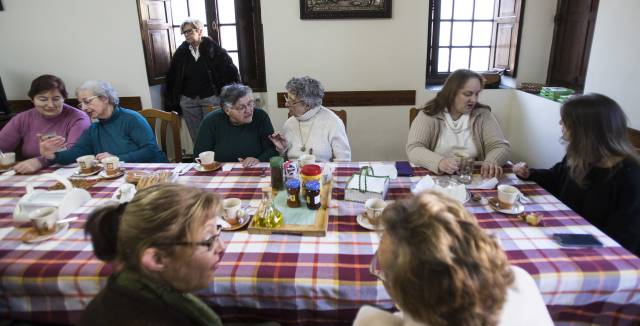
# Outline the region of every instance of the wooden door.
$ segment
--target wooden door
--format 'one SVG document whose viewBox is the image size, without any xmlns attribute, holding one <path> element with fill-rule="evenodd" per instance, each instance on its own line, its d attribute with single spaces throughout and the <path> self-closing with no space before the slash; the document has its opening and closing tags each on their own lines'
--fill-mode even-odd
<svg viewBox="0 0 640 326">
<path fill-rule="evenodd" d="M 157 85 L 164 82 L 170 66 L 171 56 L 175 48 L 175 42 L 172 27 L 171 0 L 138 0 L 141 29 L 149 85 Z"/>
<path fill-rule="evenodd" d="M 586 74 L 599 0 L 559 0 L 555 21 L 555 27 L 548 74 L 547 84 L 551 86 L 560 86 L 570 88 L 580 92 L 584 89 Z"/>
</svg>

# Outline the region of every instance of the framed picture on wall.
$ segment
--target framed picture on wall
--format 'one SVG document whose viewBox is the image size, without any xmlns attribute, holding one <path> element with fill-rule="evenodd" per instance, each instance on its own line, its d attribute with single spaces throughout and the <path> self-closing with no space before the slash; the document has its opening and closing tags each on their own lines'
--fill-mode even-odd
<svg viewBox="0 0 640 326">
<path fill-rule="evenodd" d="M 300 0 L 300 19 L 340 19 L 363 18 L 391 18 L 391 0 Z"/>
</svg>

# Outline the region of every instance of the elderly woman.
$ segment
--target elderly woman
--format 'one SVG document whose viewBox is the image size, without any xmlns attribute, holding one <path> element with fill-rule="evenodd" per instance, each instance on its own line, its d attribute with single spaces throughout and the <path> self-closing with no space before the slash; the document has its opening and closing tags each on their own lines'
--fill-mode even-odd
<svg viewBox="0 0 640 326">
<path fill-rule="evenodd" d="M 384 228 L 379 247 L 371 263 L 370 270 L 381 281 L 401 312 L 394 315 L 388 312 L 367 306 L 361 308 L 353 325 L 427 325 L 431 326 L 450 325 L 553 325 L 544 302 L 532 277 L 523 269 L 510 265 L 496 240 L 481 229 L 472 215 L 456 201 L 436 192 L 425 192 L 411 199 L 398 201 L 388 206 L 380 216 Z"/>
<path fill-rule="evenodd" d="M 219 93 L 222 87 L 229 84 L 240 82 L 240 77 L 237 69 L 228 53 L 211 38 L 204 34 L 204 26 L 202 22 L 196 19 L 188 18 L 181 24 L 180 29 L 186 40 L 175 50 L 166 80 L 165 94 L 165 110 L 180 112 L 187 125 L 192 141 L 195 141 L 199 126 L 210 105 L 218 106 L 219 102 Z"/>
<path fill-rule="evenodd" d="M 41 156 L 41 145 L 43 141 L 54 136 L 59 136 L 63 146 L 68 147 L 73 146 L 84 131 L 91 123 L 89 117 L 81 111 L 64 103 L 68 95 L 63 81 L 58 77 L 51 75 L 41 75 L 32 81 L 28 96 L 34 104 L 34 108 L 20 113 L 11 119 L 7 125 L 0 132 L 0 149 L 4 152 L 14 151 L 20 143 L 22 156 L 29 159 L 19 163 L 13 168 L 19 173 L 29 172 L 46 163 L 44 157 Z"/>
<path fill-rule="evenodd" d="M 483 88 L 484 78 L 474 71 L 461 69 L 454 72 L 450 75 L 441 91 L 437 94 L 435 99 L 429 101 L 416 117 L 411 126 L 408 137 L 406 148 L 407 154 L 411 163 L 424 167 L 436 173 L 452 174 L 458 171 L 460 160 L 455 157 L 461 155 L 473 158 L 482 162 L 481 173 L 483 177 L 500 177 L 502 173 L 502 166 L 508 160 L 510 153 L 510 145 L 505 138 L 499 125 L 488 106 L 478 103 L 478 96 Z"/>
<path fill-rule="evenodd" d="M 117 262 L 116 272 L 110 276 L 104 289 L 91 301 L 81 317 L 79 325 L 222 325 L 220 318 L 206 305 L 191 292 L 208 287 L 213 274 L 224 253 L 225 247 L 220 238 L 220 228 L 215 217 L 221 213 L 221 200 L 216 194 L 198 189 L 176 184 L 162 184 L 147 188 L 137 193 L 132 202 L 100 208 L 91 214 L 85 226 L 86 232 L 90 234 L 95 254 L 99 259 L 109 262 Z"/>
<path fill-rule="evenodd" d="M 194 147 L 194 156 L 198 156 L 203 151 L 214 151 L 216 162 L 240 162 L 245 166 L 252 166 L 260 162 L 265 162 L 278 154 L 274 146 L 268 138 L 273 132 L 273 127 L 267 113 L 260 109 L 254 110 L 255 105 L 251 88 L 240 84 L 232 84 L 222 88 L 220 95 L 222 110 L 217 110 L 207 115 L 202 122 Z"/>
<path fill-rule="evenodd" d="M 270 136 L 278 151 L 290 159 L 296 159 L 304 154 L 313 154 L 318 161 L 329 161 L 334 160 L 351 161 L 351 151 L 344 124 L 340 118 L 330 110 L 322 105 L 324 90 L 320 82 L 308 76 L 299 78 L 291 78 L 286 85 L 287 94 L 285 104 L 289 108 L 290 118 L 285 122 L 282 135 L 277 133 Z"/>
<path fill-rule="evenodd" d="M 144 118 L 137 112 L 119 106 L 119 99 L 116 92 L 109 83 L 102 81 L 87 81 L 78 88 L 76 93 L 82 110 L 88 114 L 92 120 L 96 120 L 82 135 L 74 146 L 67 150 L 55 151 L 64 145 L 63 137 L 54 137 L 43 142 L 48 150 L 42 153 L 49 163 L 66 164 L 75 162 L 76 158 L 86 155 L 95 155 L 98 160 L 113 156 L 117 156 L 121 160 L 127 162 L 150 163 L 158 163 L 167 162 L 165 155 L 160 151 L 151 128 Z"/>
<path fill-rule="evenodd" d="M 597 94 L 573 97 L 562 105 L 560 125 L 563 141 L 567 142 L 566 157 L 550 169 L 529 169 L 525 163 L 519 163 L 514 166 L 514 173 L 521 178 L 535 181 L 571 208 L 633 253 L 640 256 L 640 159 L 627 137 L 627 123 L 625 114 L 615 101 L 603 95 Z"/>
</svg>

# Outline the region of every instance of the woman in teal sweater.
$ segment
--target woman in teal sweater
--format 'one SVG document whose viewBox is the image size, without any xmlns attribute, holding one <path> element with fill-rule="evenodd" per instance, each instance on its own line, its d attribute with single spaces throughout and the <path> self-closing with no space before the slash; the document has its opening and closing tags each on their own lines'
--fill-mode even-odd
<svg viewBox="0 0 640 326">
<path fill-rule="evenodd" d="M 66 164 L 75 162 L 76 158 L 85 155 L 95 155 L 98 160 L 115 155 L 125 162 L 148 163 L 162 163 L 168 161 L 159 148 L 152 130 L 146 121 L 139 113 L 119 106 L 119 99 L 116 92 L 109 83 L 102 81 L 86 81 L 76 91 L 79 102 L 79 107 L 89 115 L 91 119 L 95 121 L 82 135 L 72 148 L 62 151 L 48 151 L 41 154 L 51 163 Z M 64 145 L 63 137 L 56 137 L 46 141 L 52 144 L 46 148 L 56 148 Z"/>
</svg>

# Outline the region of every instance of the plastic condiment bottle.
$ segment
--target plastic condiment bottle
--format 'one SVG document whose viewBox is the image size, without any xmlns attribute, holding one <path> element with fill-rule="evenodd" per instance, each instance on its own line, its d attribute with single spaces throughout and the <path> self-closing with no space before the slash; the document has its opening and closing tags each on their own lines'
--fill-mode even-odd
<svg viewBox="0 0 640 326">
<path fill-rule="evenodd" d="M 322 175 L 321 176 L 322 169 L 319 165 L 313 164 L 307 164 L 302 167 L 300 175 L 300 180 L 302 185 L 306 185 L 310 181 L 316 181 L 320 182 Z M 302 195 L 305 196 L 306 192 L 306 187 L 302 189 Z"/>
<path fill-rule="evenodd" d="M 274 190 L 279 191 L 284 189 L 284 185 L 283 178 L 284 178 L 283 171 L 284 158 L 280 156 L 275 156 L 270 158 L 271 176 L 271 185 Z"/>
</svg>

